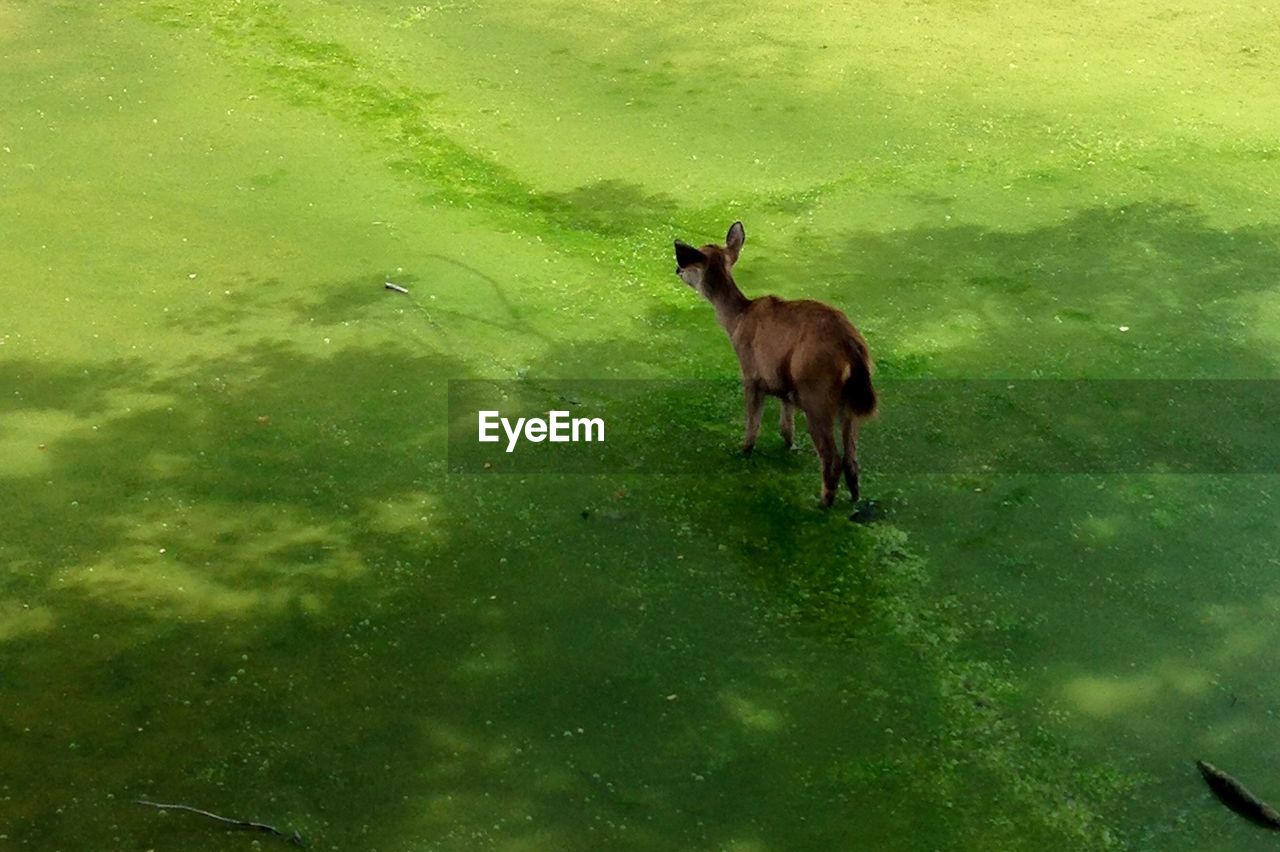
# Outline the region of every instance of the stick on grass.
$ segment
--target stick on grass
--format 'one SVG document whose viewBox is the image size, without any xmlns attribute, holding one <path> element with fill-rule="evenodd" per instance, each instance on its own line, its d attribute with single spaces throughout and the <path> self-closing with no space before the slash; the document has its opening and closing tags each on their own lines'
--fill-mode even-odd
<svg viewBox="0 0 1280 852">
<path fill-rule="evenodd" d="M 161 810 L 173 810 L 182 811 L 198 815 L 221 824 L 234 830 L 254 831 L 278 837 L 296 846 L 304 848 L 306 844 L 302 837 L 297 831 L 287 834 L 267 824 L 224 817 L 208 811 L 184 804 L 160 803 L 140 799 L 135 801 L 136 804 Z"/>
</svg>

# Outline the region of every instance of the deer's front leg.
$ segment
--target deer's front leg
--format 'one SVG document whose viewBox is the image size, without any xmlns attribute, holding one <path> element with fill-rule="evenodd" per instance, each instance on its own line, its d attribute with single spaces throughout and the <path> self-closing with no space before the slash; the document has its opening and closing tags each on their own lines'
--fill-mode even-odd
<svg viewBox="0 0 1280 852">
<path fill-rule="evenodd" d="M 763 394 L 758 386 L 753 383 L 744 382 L 745 424 L 745 429 L 742 450 L 743 455 L 750 455 L 755 443 L 761 426 Z"/>
</svg>

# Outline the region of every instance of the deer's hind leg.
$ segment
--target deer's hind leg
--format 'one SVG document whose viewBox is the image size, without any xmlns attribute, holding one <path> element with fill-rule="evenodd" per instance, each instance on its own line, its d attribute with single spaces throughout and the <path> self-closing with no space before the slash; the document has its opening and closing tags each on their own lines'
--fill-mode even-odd
<svg viewBox="0 0 1280 852">
<path fill-rule="evenodd" d="M 843 467 L 841 458 L 833 436 L 834 416 L 829 408 L 806 407 L 804 411 L 809 430 L 816 449 L 822 462 L 823 485 L 822 490 L 822 505 L 827 506 L 832 505 Z"/>
<path fill-rule="evenodd" d="M 753 382 L 744 382 L 745 429 L 742 450 L 743 455 L 750 455 L 752 451 L 760 429 L 762 416 L 763 394 L 759 386 Z"/>
<path fill-rule="evenodd" d="M 843 414 L 842 434 L 843 444 L 843 473 L 852 501 L 857 502 L 860 496 L 859 477 L 859 465 L 857 459 L 857 441 L 859 422 L 858 417 L 851 411 L 846 410 Z"/>
<path fill-rule="evenodd" d="M 795 407 L 793 403 L 784 398 L 781 402 L 781 411 L 779 421 L 779 431 L 786 447 L 790 449 L 794 448 L 795 425 L 794 421 Z"/>
</svg>

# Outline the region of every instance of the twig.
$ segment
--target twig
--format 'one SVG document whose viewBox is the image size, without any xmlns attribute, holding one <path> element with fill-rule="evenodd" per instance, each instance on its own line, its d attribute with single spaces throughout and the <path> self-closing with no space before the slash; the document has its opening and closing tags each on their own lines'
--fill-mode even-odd
<svg viewBox="0 0 1280 852">
<path fill-rule="evenodd" d="M 215 814 L 189 805 L 179 804 L 158 803 L 140 799 L 135 801 L 136 804 L 161 810 L 177 810 L 195 814 L 217 822 L 234 829 L 260 832 L 279 837 L 296 846 L 305 848 L 306 844 L 301 835 L 296 830 L 291 834 L 287 834 L 269 825 L 257 822 L 233 819 Z"/>
</svg>

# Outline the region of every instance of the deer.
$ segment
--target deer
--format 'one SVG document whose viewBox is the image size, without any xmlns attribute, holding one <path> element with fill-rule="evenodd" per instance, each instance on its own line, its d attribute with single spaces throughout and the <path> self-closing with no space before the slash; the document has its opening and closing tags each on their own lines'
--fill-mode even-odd
<svg viewBox="0 0 1280 852">
<path fill-rule="evenodd" d="M 815 300 L 788 300 L 771 295 L 749 298 L 737 286 L 732 274 L 746 239 L 743 225 L 739 220 L 730 227 L 723 246 L 710 244 L 695 248 L 677 239 L 674 243 L 677 276 L 712 305 L 717 321 L 727 334 L 739 361 L 745 406 L 745 431 L 741 451 L 750 457 L 760 430 L 764 396 L 781 399 L 779 430 L 785 446 L 794 449 L 794 414 L 797 407 L 802 411 L 822 466 L 821 505 L 832 506 L 842 474 L 852 500 L 857 503 L 860 495 L 857 444 L 859 422 L 875 414 L 878 399 L 872 384 L 873 364 L 866 341 L 841 310 Z M 841 447 L 832 439 L 836 418 L 841 422 Z"/>
</svg>

